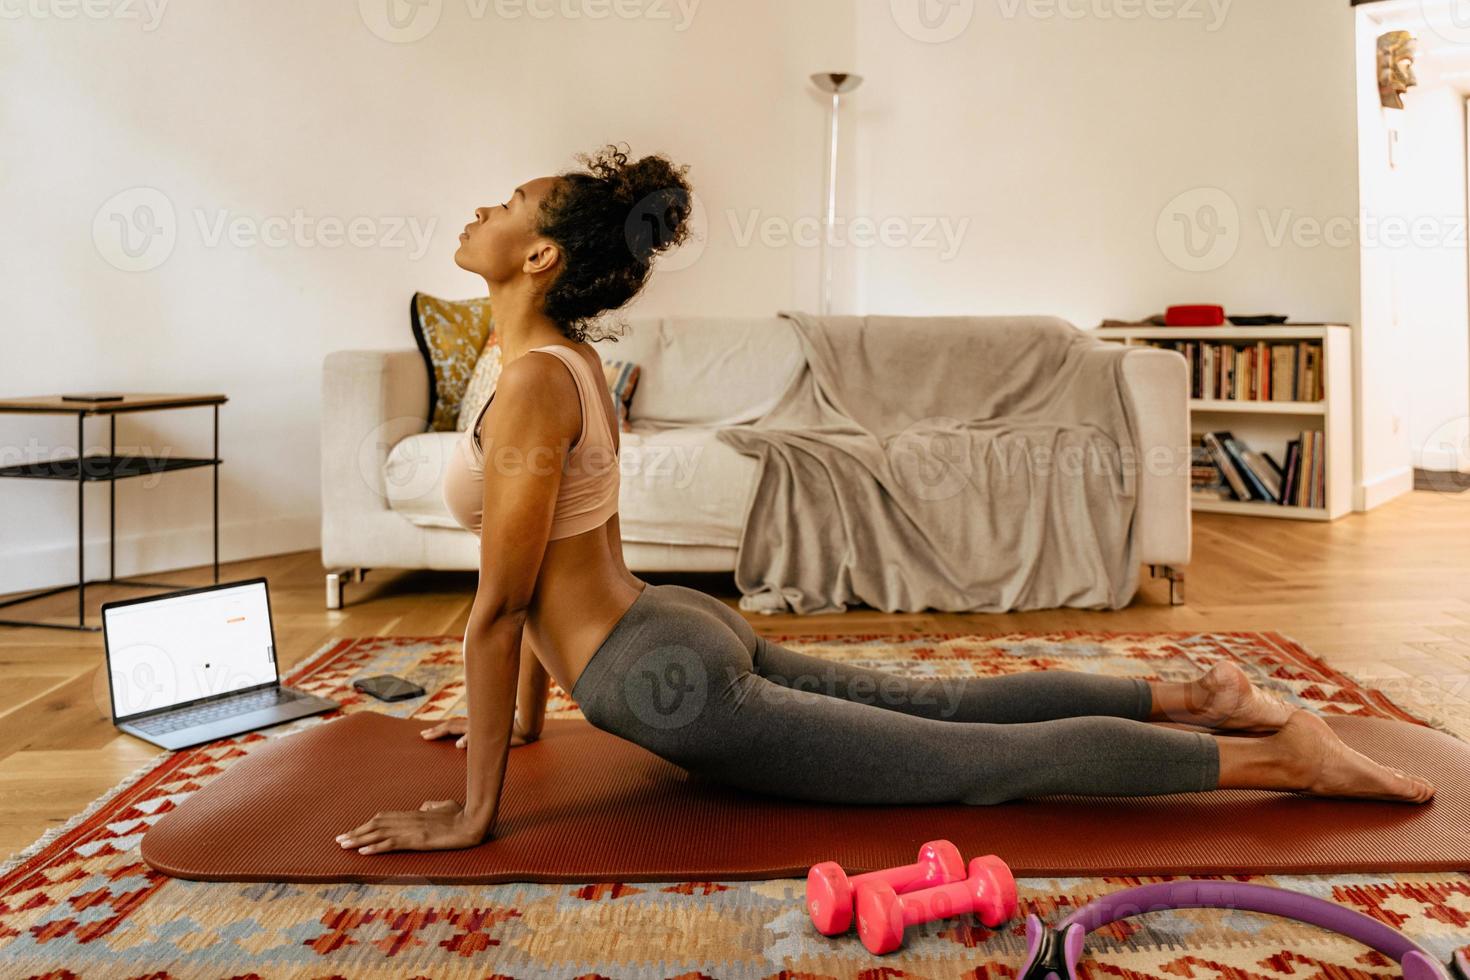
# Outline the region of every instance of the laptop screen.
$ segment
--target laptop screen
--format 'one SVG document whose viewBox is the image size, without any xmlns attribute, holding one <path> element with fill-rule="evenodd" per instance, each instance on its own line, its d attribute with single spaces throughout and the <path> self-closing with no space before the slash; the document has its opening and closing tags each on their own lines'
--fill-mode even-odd
<svg viewBox="0 0 1470 980">
<path fill-rule="evenodd" d="M 236 691 L 274 683 L 278 677 L 265 581 L 251 582 L 123 603 L 102 610 L 114 720 L 118 720 Z"/>
</svg>

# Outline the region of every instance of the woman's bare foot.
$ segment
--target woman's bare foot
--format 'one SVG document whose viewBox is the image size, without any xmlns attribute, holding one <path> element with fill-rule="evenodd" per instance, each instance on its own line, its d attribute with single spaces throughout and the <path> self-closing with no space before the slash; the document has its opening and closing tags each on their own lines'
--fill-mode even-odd
<svg viewBox="0 0 1470 980">
<path fill-rule="evenodd" d="M 1225 741 L 1256 741 L 1277 751 L 1284 760 L 1287 788 L 1318 796 L 1387 800 L 1422 803 L 1434 797 L 1435 789 L 1428 781 L 1378 763 L 1346 745 L 1322 718 L 1304 709 L 1293 709 L 1285 724 L 1276 734 L 1264 739 L 1230 739 Z"/>
<path fill-rule="evenodd" d="M 1153 686 L 1154 710 L 1149 720 L 1167 720 L 1232 731 L 1275 731 L 1284 726 L 1296 708 L 1254 686 L 1243 670 L 1236 663 L 1221 661 L 1194 681 L 1177 684 L 1160 684 Z"/>
<path fill-rule="evenodd" d="M 1297 709 L 1274 696 L 1254 686 L 1243 670 L 1235 663 L 1221 660 L 1195 682 L 1200 700 L 1202 714 L 1215 720 L 1208 723 L 1210 727 L 1233 730 L 1277 730 L 1285 725 Z"/>
</svg>

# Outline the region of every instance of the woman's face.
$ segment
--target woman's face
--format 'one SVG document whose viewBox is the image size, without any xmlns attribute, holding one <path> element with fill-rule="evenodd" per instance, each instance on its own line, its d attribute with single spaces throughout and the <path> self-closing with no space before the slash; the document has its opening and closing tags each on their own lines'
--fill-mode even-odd
<svg viewBox="0 0 1470 980">
<path fill-rule="evenodd" d="M 543 200 L 555 185 L 555 177 L 539 177 L 520 185 L 502 203 L 476 208 L 474 220 L 465 226 L 454 257 L 456 264 L 467 271 L 479 274 L 490 282 L 506 282 L 521 274 L 532 274 L 551 269 L 558 251 L 554 243 L 536 233 L 534 217 Z"/>
</svg>

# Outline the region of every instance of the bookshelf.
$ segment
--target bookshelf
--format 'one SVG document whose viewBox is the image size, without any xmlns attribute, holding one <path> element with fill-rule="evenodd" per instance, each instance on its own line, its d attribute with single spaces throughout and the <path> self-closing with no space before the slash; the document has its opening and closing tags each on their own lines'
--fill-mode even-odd
<svg viewBox="0 0 1470 980">
<path fill-rule="evenodd" d="M 1196 511 L 1291 519 L 1331 521 L 1351 510 L 1353 451 L 1352 353 L 1350 327 L 1338 324 L 1286 324 L 1278 326 L 1246 327 L 1161 327 L 1148 325 L 1100 328 L 1093 331 L 1098 338 L 1130 345 L 1141 345 L 1159 341 L 1251 344 L 1308 342 L 1320 344 L 1323 399 L 1308 401 L 1256 401 L 1244 399 L 1189 399 L 1191 435 L 1227 429 L 1254 451 L 1270 453 L 1278 462 L 1284 462 L 1286 443 L 1307 429 L 1323 432 L 1324 461 L 1323 474 L 1324 504 L 1319 507 L 1291 506 L 1268 502 L 1218 499 L 1200 494 L 1192 495 L 1192 508 Z"/>
</svg>

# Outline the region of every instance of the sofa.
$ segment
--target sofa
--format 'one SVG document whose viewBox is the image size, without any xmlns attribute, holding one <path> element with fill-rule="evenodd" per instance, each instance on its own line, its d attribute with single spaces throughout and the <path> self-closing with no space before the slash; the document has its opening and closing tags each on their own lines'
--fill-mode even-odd
<svg viewBox="0 0 1470 980">
<path fill-rule="evenodd" d="M 782 317 L 688 317 L 631 318 L 622 337 L 593 344 L 604 357 L 634 361 L 642 370 L 629 410 L 631 431 L 622 432 L 620 520 L 627 566 L 634 571 L 733 571 L 746 507 L 759 464 L 715 438 L 717 428 L 752 422 L 773 407 L 804 362 L 792 322 Z M 340 608 L 347 584 L 360 581 L 371 568 L 475 570 L 480 560 L 478 538 L 457 526 L 442 502 L 443 470 L 460 432 L 425 432 L 429 411 L 428 371 L 418 350 L 340 350 L 325 357 L 322 384 L 322 549 L 328 608 Z M 1178 353 L 1138 347 L 1124 356 L 1122 374 L 1136 422 L 1140 463 L 1134 533 L 1138 559 L 1169 580 L 1171 602 L 1182 601 L 1183 569 L 1190 557 L 1189 442 L 1186 365 Z"/>
</svg>

